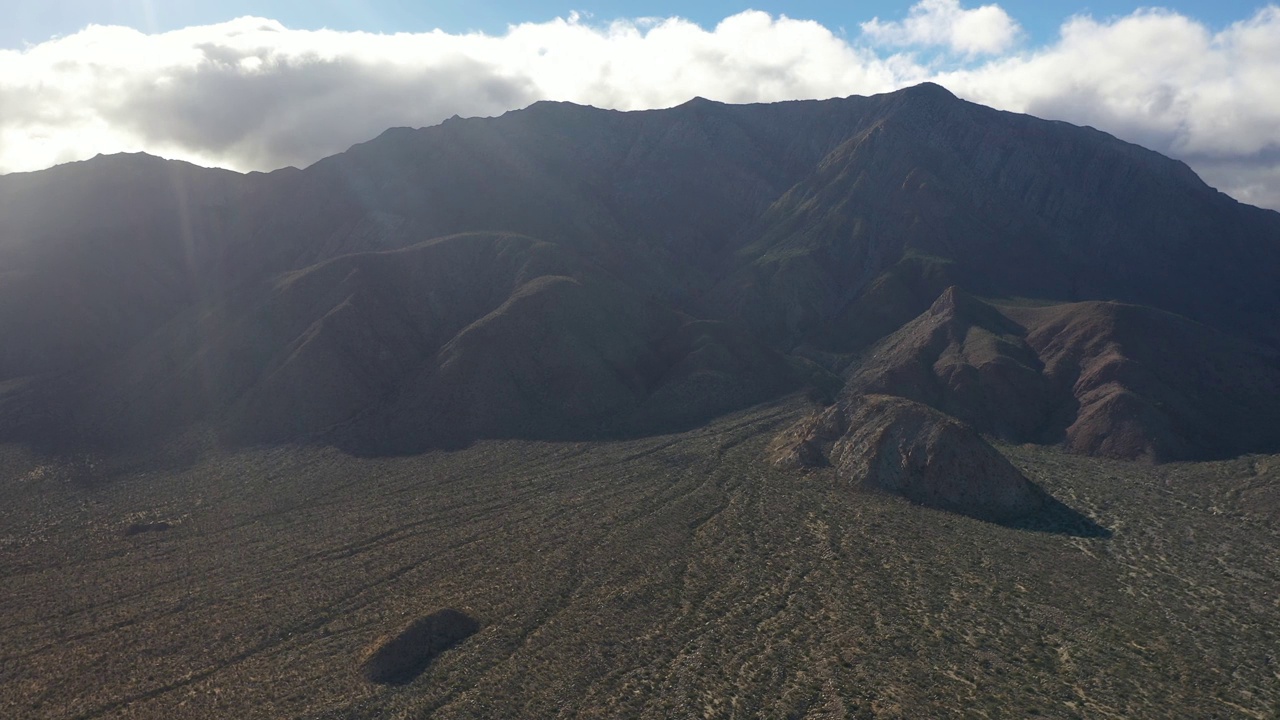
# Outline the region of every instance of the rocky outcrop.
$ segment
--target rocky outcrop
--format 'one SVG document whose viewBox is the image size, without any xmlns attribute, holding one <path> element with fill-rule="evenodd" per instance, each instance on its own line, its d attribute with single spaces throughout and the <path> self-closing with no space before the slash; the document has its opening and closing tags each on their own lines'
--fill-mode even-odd
<svg viewBox="0 0 1280 720">
<path fill-rule="evenodd" d="M 1043 509 L 1047 496 L 1016 469 L 972 428 L 924 405 L 901 398 L 869 394 L 848 399 L 798 423 L 778 437 L 770 449 L 770 458 L 775 466 L 788 469 L 832 465 L 839 476 L 858 485 L 897 494 L 919 504 L 997 522 L 1012 520 Z"/>
</svg>

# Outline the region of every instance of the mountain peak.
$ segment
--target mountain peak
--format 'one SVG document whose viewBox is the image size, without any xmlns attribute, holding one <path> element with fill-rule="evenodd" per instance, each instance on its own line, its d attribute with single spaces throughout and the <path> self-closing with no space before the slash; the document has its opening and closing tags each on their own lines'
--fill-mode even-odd
<svg viewBox="0 0 1280 720">
<path fill-rule="evenodd" d="M 926 81 L 903 89 L 898 92 L 914 97 L 925 97 L 937 100 L 958 100 L 957 96 L 941 85 L 931 82 Z"/>
<path fill-rule="evenodd" d="M 165 162 L 164 158 L 144 152 L 99 153 L 88 161 L 98 163 L 113 163 L 117 164 L 128 163 Z"/>
<path fill-rule="evenodd" d="M 958 323 L 962 326 L 980 326 L 1003 332 L 1015 331 L 1014 324 L 990 305 L 953 284 L 945 289 L 926 312 L 926 316 L 933 319 L 938 323 Z"/>
<path fill-rule="evenodd" d="M 510 111 L 506 114 L 533 111 L 544 111 L 560 109 L 596 109 L 594 106 L 581 104 L 568 101 L 550 100 L 539 100 L 534 102 L 522 110 L 516 110 Z"/>
</svg>

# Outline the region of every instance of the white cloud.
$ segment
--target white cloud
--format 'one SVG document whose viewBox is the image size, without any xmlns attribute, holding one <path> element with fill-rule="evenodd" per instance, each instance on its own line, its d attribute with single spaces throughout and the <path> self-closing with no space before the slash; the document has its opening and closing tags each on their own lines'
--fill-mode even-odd
<svg viewBox="0 0 1280 720">
<path fill-rule="evenodd" d="M 452 115 L 494 115 L 545 98 L 623 109 L 672 106 L 699 95 L 729 102 L 773 101 L 798 97 L 827 97 L 892 89 L 898 76 L 870 52 L 853 48 L 817 23 L 746 12 L 728 18 L 709 31 L 683 19 L 646 20 L 591 27 L 579 17 L 512 26 L 505 35 L 427 33 L 386 35 L 350 32 L 288 30 L 275 21 L 253 18 L 153 35 L 125 28 L 98 26 L 21 51 L 0 52 L 0 171 L 31 169 L 105 152 L 142 150 L 240 169 L 261 169 L 307 163 L 372 137 L 391 125 L 432 125 Z"/>
<path fill-rule="evenodd" d="M 1057 43 L 1034 53 L 997 60 L 980 67 L 938 74 L 938 81 L 967 99 L 1006 109 L 1097 127 L 1120 137 L 1187 161 L 1210 183 L 1244 201 L 1280 208 L 1280 92 L 1280 7 L 1270 6 L 1216 34 L 1191 19 L 1166 11 L 1143 11 L 1105 23 L 1082 16 L 1064 23 Z"/>
<path fill-rule="evenodd" d="M 1000 53 L 1013 45 L 1020 32 L 1020 26 L 998 5 L 986 5 L 972 9 L 962 9 L 959 0 L 922 0 L 910 8 L 907 18 L 898 22 L 883 22 L 878 17 L 861 24 L 862 33 L 875 43 L 904 46 L 944 46 L 955 52 L 971 55 Z"/>
<path fill-rule="evenodd" d="M 699 95 L 732 103 L 876 93 L 934 78 L 963 97 L 994 106 L 1093 126 L 1188 161 L 1207 181 L 1246 201 L 1280 208 L 1280 20 L 1280 8 L 1271 6 L 1219 32 L 1169 11 L 1144 11 L 1105 21 L 1080 16 L 1066 22 L 1052 45 L 976 61 L 971 53 L 1010 47 L 1018 28 L 997 5 L 963 11 L 955 0 L 924 0 L 899 23 L 869 22 L 881 42 L 939 43 L 953 52 L 922 62 L 912 49 L 889 55 L 843 38 L 817 23 L 753 12 L 739 13 L 708 30 L 675 17 L 597 24 L 579 16 L 514 26 L 502 35 L 430 33 L 389 35 L 289 29 L 272 20 L 252 18 L 159 34 L 97 26 L 20 51 L 0 51 L 0 171 L 34 169 L 103 152 L 141 151 L 240 169 L 268 169 L 287 164 L 303 165 L 372 137 L 390 126 L 432 125 L 452 115 L 493 115 L 547 98 L 621 109 L 667 107 Z M 951 16 L 947 35 L 933 35 L 931 21 Z"/>
</svg>

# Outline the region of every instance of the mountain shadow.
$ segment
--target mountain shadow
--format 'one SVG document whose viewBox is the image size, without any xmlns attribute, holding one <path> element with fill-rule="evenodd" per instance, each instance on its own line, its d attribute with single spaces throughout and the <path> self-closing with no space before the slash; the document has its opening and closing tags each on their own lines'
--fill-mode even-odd
<svg viewBox="0 0 1280 720">
<path fill-rule="evenodd" d="M 169 324 L 107 366 L 61 384 L 59 398 L 69 411 L 55 417 L 63 432 L 127 447 L 141 446 L 194 423 L 212 427 L 224 442 L 254 444 L 320 437 L 359 454 L 416 452 L 434 447 L 455 447 L 482 437 L 577 439 L 643 434 L 687 425 L 774 397 L 798 386 L 790 366 L 780 355 L 725 323 L 692 318 L 640 295 L 570 249 L 524 236 L 482 233 L 445 237 L 400 250 L 347 255 L 280 277 L 208 312 Z"/>
<path fill-rule="evenodd" d="M 1044 506 L 1034 513 L 1009 521 L 1003 524 L 1015 529 L 1093 539 L 1110 539 L 1114 534 L 1112 530 L 1100 524 L 1088 516 L 1074 509 L 1051 496 L 1046 498 Z"/>
</svg>

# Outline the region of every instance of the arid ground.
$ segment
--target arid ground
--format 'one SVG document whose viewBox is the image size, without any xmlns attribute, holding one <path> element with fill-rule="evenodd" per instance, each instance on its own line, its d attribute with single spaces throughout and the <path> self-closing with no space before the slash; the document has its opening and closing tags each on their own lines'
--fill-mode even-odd
<svg viewBox="0 0 1280 720">
<path fill-rule="evenodd" d="M 832 717 L 1271 718 L 1280 712 L 1280 456 L 1251 456 L 1219 463 L 1152 465 L 1085 458 L 1038 446 L 998 446 L 1026 476 L 1094 524 L 1091 529 L 1033 520 L 1012 528 L 913 505 L 900 498 L 855 489 L 832 470 L 783 473 L 761 460 L 770 436 L 808 409 L 793 397 L 681 434 L 610 443 L 480 442 L 458 451 L 371 460 L 307 446 L 207 453 L 194 463 L 54 460 L 9 446 L 0 463 L 0 715 L 11 718 Z M 371 684 L 359 664 L 378 639 L 444 607 L 478 618 L 481 628 L 402 684 Z"/>
</svg>

